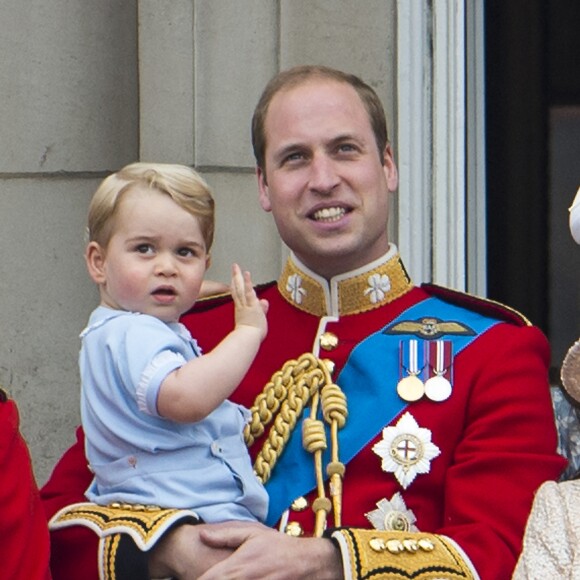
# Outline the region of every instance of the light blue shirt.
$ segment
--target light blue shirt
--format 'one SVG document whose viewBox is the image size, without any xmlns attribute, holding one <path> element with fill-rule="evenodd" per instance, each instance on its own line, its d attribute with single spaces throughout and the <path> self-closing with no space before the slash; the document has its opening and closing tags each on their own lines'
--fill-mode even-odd
<svg viewBox="0 0 580 580">
<path fill-rule="evenodd" d="M 81 416 L 86 439 L 86 454 L 95 477 L 85 495 L 89 500 L 102 505 L 117 502 L 192 509 L 206 522 L 232 520 L 262 520 L 267 516 L 268 494 L 253 472 L 249 455 L 243 439 L 243 430 L 250 417 L 248 410 L 227 400 L 202 421 L 191 423 L 178 423 L 159 417 L 156 405 L 160 385 L 169 373 L 202 353 L 187 329 L 181 323 L 165 323 L 152 316 L 115 310 L 100 306 L 91 315 L 87 328 L 81 333 L 82 345 L 79 360 L 82 385 L 81 394 Z"/>
</svg>

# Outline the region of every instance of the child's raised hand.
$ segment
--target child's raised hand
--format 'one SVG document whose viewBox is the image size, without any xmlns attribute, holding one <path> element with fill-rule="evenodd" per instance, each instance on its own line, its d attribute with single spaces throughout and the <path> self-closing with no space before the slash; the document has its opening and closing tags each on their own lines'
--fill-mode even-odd
<svg viewBox="0 0 580 580">
<path fill-rule="evenodd" d="M 235 321 L 236 327 L 243 325 L 253 327 L 260 331 L 260 339 L 263 340 L 267 332 L 267 323 L 266 314 L 268 310 L 268 301 L 258 299 L 253 286 L 249 271 L 242 272 L 238 264 L 233 264 L 232 269 L 232 273 L 231 290 L 235 307 Z"/>
</svg>

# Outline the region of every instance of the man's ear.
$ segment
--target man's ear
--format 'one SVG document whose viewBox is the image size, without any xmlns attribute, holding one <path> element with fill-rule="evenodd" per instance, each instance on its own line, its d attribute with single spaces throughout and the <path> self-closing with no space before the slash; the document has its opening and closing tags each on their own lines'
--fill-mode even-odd
<svg viewBox="0 0 580 580">
<path fill-rule="evenodd" d="M 391 193 L 397 190 L 398 184 L 398 171 L 390 144 L 387 143 L 383 155 L 383 169 L 386 178 L 388 189 Z"/>
<path fill-rule="evenodd" d="M 259 194 L 259 202 L 263 210 L 267 212 L 271 212 L 271 205 L 269 193 L 269 188 L 266 181 L 265 171 L 260 167 L 256 167 L 256 173 L 258 182 Z"/>
<path fill-rule="evenodd" d="M 88 271 L 91 278 L 98 285 L 105 283 L 106 279 L 104 266 L 105 262 L 105 250 L 95 241 L 91 241 L 87 246 L 85 253 L 85 259 Z"/>
</svg>

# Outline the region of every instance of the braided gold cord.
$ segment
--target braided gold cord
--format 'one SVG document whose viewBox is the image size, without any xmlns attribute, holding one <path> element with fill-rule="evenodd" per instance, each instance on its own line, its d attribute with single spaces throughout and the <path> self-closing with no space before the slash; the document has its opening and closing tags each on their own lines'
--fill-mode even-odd
<svg viewBox="0 0 580 580">
<path fill-rule="evenodd" d="M 303 447 L 308 451 L 313 454 L 317 492 L 317 496 L 312 505 L 312 509 L 315 514 L 314 536 L 318 537 L 321 536 L 325 528 L 328 514 L 332 507 L 331 503 L 326 496 L 324 484 L 322 453 L 327 447 L 326 433 L 324 429 L 324 423 L 320 420 L 312 419 L 318 415 L 318 409 L 320 401 L 320 394 L 317 390 L 312 397 L 311 408 L 311 417 L 309 421 L 312 428 L 310 434 L 310 441 L 307 441 L 303 434 Z"/>
<path fill-rule="evenodd" d="M 316 451 L 325 450 L 327 447 L 326 435 L 323 422 L 319 420 L 310 418 L 305 418 L 303 422 L 303 445 L 305 449 L 311 453 L 315 453 Z"/>
<path fill-rule="evenodd" d="M 312 505 L 316 515 L 314 535 L 321 536 L 324 530 L 327 514 L 333 510 L 335 525 L 340 526 L 342 507 L 342 478 L 344 474 L 344 465 L 339 460 L 337 431 L 345 425 L 347 414 L 346 397 L 339 387 L 333 383 L 327 363 L 306 352 L 295 360 L 287 361 L 281 370 L 276 372 L 257 398 L 251 410 L 252 418 L 243 435 L 249 447 L 264 433 L 266 427 L 273 422 L 267 437 L 255 460 L 254 471 L 263 483 L 267 482 L 293 431 L 307 404 L 311 404 L 310 417 L 303 420 L 303 447 L 313 454 L 318 496 Z M 322 453 L 328 446 L 323 422 L 317 418 L 319 405 L 324 419 L 330 426 L 331 438 L 331 463 L 326 467 L 330 480 L 330 491 L 332 502 L 325 496 Z"/>
<path fill-rule="evenodd" d="M 254 442 L 258 438 L 263 434 L 265 429 L 271 422 L 273 417 L 278 411 L 282 402 L 288 397 L 288 388 L 296 382 L 296 377 L 307 371 L 309 367 L 317 364 L 317 359 L 308 352 L 297 359 L 293 359 L 286 362 L 281 370 L 275 373 L 258 396 L 250 410 L 252 414 L 251 422 L 247 425 L 243 435 L 249 448 Z"/>
<path fill-rule="evenodd" d="M 305 373 L 299 377 L 297 382 L 289 386 L 286 399 L 282 403 L 266 440 L 256 458 L 254 465 L 254 470 L 263 483 L 267 482 L 276 463 L 283 451 L 295 426 L 311 396 L 311 387 L 317 388 L 318 380 L 311 381 L 310 389 L 307 383 L 310 378 L 316 379 L 316 372 L 314 376 Z"/>
<path fill-rule="evenodd" d="M 336 385 L 328 382 L 324 387 L 321 392 L 323 414 L 326 422 L 330 424 L 334 421 L 338 422 L 336 427 L 341 428 L 345 425 L 347 416 L 346 397 L 340 388 Z"/>
<path fill-rule="evenodd" d="M 327 474 L 330 480 L 329 489 L 332 500 L 333 507 L 334 523 L 337 528 L 341 525 L 342 505 L 342 481 L 345 471 L 345 467 L 343 463 L 339 461 L 338 446 L 338 429 L 344 427 L 347 417 L 347 408 L 346 397 L 340 388 L 336 385 L 331 383 L 326 385 L 321 391 L 323 413 L 325 421 L 331 425 L 331 461 L 327 466 Z"/>
</svg>

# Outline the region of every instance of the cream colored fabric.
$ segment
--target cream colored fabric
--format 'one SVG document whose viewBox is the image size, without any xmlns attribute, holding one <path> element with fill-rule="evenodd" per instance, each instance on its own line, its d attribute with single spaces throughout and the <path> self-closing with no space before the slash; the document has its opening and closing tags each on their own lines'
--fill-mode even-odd
<svg viewBox="0 0 580 580">
<path fill-rule="evenodd" d="M 513 580 L 534 580 L 561 579 L 580 580 L 580 480 L 559 483 L 546 482 L 538 490 L 527 525 L 524 540 L 523 550 L 513 576 Z"/>
</svg>

